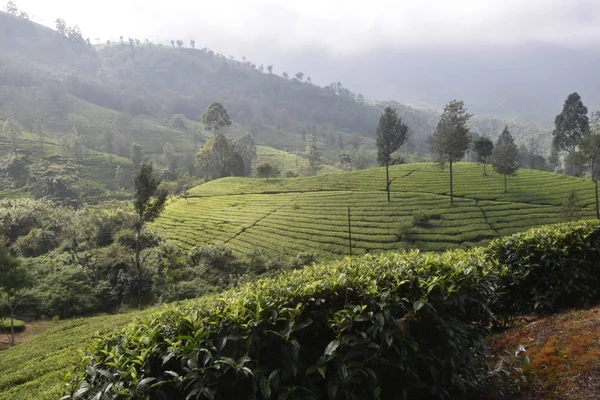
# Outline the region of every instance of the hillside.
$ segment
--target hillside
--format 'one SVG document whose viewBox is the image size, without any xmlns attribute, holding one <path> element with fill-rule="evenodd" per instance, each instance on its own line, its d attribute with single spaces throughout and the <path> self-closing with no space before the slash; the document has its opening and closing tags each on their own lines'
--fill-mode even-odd
<svg viewBox="0 0 600 400">
<path fill-rule="evenodd" d="M 322 87 L 312 84 L 307 77 L 287 78 L 268 72 L 267 66 L 258 66 L 249 61 L 236 61 L 207 48 L 172 48 L 161 44 L 126 42 L 93 47 L 74 42 L 59 33 L 26 20 L 0 13 L 0 24 L 6 33 L 0 41 L 0 59 L 3 75 L 0 85 L 0 118 L 15 117 L 28 128 L 36 118 L 49 119 L 47 124 L 58 136 L 68 130 L 67 118 L 69 114 L 81 115 L 90 122 L 87 131 L 92 143 L 99 147 L 101 123 L 112 121 L 124 137 L 131 137 L 143 145 L 146 152 L 156 153 L 164 143 L 171 142 L 182 151 L 186 148 L 181 139 L 190 138 L 205 108 L 216 99 L 221 100 L 230 113 L 235 124 L 233 134 L 252 133 L 259 144 L 285 149 L 303 149 L 303 136 L 314 134 L 324 149 L 344 149 L 355 133 L 363 137 L 363 147 L 372 148 L 376 124 L 383 106 L 390 104 L 399 109 L 399 115 L 408 123 L 411 133 L 411 152 L 424 153 L 429 152 L 425 140 L 437 122 L 439 112 L 413 108 L 393 102 L 370 103 L 338 82 Z M 508 121 L 518 141 L 524 142 L 531 136 L 548 137 L 550 130 L 547 126 L 527 121 Z M 506 122 L 491 118 L 477 118 L 472 121 L 473 130 L 480 135 L 497 136 Z M 545 151 L 548 140 L 542 140 Z"/>
<path fill-rule="evenodd" d="M 321 357 L 327 344 L 326 352 L 369 354 L 368 362 L 375 362 L 373 376 L 382 371 L 375 358 L 396 355 L 389 347 L 402 349 L 408 356 L 407 368 L 414 368 L 411 360 L 435 367 L 445 364 L 446 358 L 435 358 L 442 352 L 458 362 L 452 369 L 470 368 L 488 359 L 489 353 L 483 339 L 490 339 L 488 327 L 490 312 L 502 317 L 509 310 L 518 310 L 522 313 L 537 309 L 536 297 L 545 298 L 542 310 L 555 312 L 562 307 L 576 307 L 580 300 L 596 301 L 599 295 L 593 289 L 600 278 L 590 258 L 598 255 L 597 237 L 600 232 L 595 221 L 543 227 L 502 239 L 485 248 L 434 255 L 405 252 L 351 258 L 310 266 L 238 287 L 215 295 L 139 312 L 66 321 L 23 344 L 0 353 L 0 400 L 25 399 L 51 400 L 63 394 L 80 363 L 82 350 L 96 358 L 94 368 L 79 371 L 89 383 L 90 375 L 108 376 L 106 372 L 128 371 L 109 375 L 113 378 L 143 388 L 142 379 L 162 372 L 173 377 L 172 370 L 205 374 L 213 368 L 187 369 L 189 355 L 206 351 L 210 364 L 222 354 L 245 353 L 250 369 L 257 365 L 256 348 L 285 354 L 293 344 L 302 357 Z M 493 366 L 486 367 L 502 386 L 489 389 L 518 389 L 519 385 L 505 387 L 503 370 L 532 378 L 535 385 L 523 386 L 532 396 L 563 392 L 575 400 L 598 394 L 590 379 L 595 372 L 591 366 L 597 353 L 597 308 L 590 311 L 570 313 L 521 326 L 492 338 Z M 402 386 L 414 390 L 423 389 L 415 383 L 431 378 L 427 371 L 414 376 L 416 381 L 402 380 Z M 321 375 L 337 376 L 339 367 L 329 359 Z M 341 341 L 355 336 L 374 343 L 369 346 Z M 240 340 L 255 340 L 255 346 L 224 346 Z M 523 350 L 531 359 L 524 372 L 516 371 L 523 361 Z M 377 337 L 388 337 L 375 346 L 375 339 L 364 335 L 365 326 Z M 228 333 L 241 328 L 252 331 L 252 335 L 241 337 Z M 432 384 L 451 388 L 452 384 L 434 375 Z M 266 342 L 289 341 L 287 345 L 267 346 L 259 338 Z M 468 346 L 471 352 L 456 352 L 455 345 Z M 222 334 L 221 346 L 207 345 Z M 489 399 L 491 391 L 470 398 Z M 458 336 L 442 334 L 448 330 L 462 333 Z M 344 335 L 340 341 L 331 341 L 335 334 Z M 289 354 L 274 360 L 288 362 Z M 98 378 L 92 385 L 109 384 Z M 237 358 L 223 358 L 230 366 Z M 563 284 L 565 275 L 571 278 L 569 285 Z M 526 348 L 512 356 L 521 344 Z M 225 382 L 231 382 L 228 376 L 218 376 Z M 499 275 L 498 265 L 507 270 Z M 269 356 L 259 361 L 268 364 Z M 136 320 L 122 331 L 123 325 Z M 587 365 L 576 361 L 588 359 Z M 358 367 L 349 362 L 348 369 Z M 589 358 L 581 358 L 590 351 Z M 386 390 L 397 390 L 397 385 Z"/>
<path fill-rule="evenodd" d="M 163 235 L 188 247 L 200 244 L 226 244 L 240 254 L 247 254 L 256 249 L 293 255 L 302 252 L 315 252 L 329 259 L 349 254 L 347 208 L 351 209 L 353 254 L 406 248 L 437 251 L 460 247 L 470 247 L 500 236 L 511 234 L 531 227 L 560 221 L 559 211 L 572 189 L 578 196 L 579 218 L 594 216 L 593 184 L 589 180 L 530 170 L 520 170 L 517 176 L 509 179 L 508 193 L 504 195 L 502 177 L 494 173 L 483 177 L 481 166 L 471 163 L 459 163 L 454 168 L 456 205 L 451 209 L 448 196 L 448 171 L 431 164 L 409 164 L 390 168 L 392 203 L 387 203 L 384 190 L 385 169 L 380 168 L 314 177 L 281 179 L 227 178 L 207 183 L 191 189 L 188 201 L 180 199 L 169 205 L 154 226 Z"/>
<path fill-rule="evenodd" d="M 131 193 L 131 182 L 135 169 L 130 160 L 119 156 L 113 156 L 112 161 L 106 153 L 88 150 L 80 164 L 64 157 L 61 153 L 59 144 L 57 140 L 49 137 L 44 138 L 44 153 L 42 157 L 39 140 L 32 133 L 26 132 L 18 140 L 18 159 L 13 158 L 11 144 L 6 137 L 0 136 L 0 194 L 2 198 L 33 197 L 59 200 L 60 201 L 68 199 L 77 203 L 84 201 L 94 203 L 109 199 L 130 197 Z M 116 173 L 118 167 L 120 171 L 120 178 Z"/>
<path fill-rule="evenodd" d="M 16 399 L 31 400 L 37 399 L 52 400 L 57 400 L 64 394 L 66 379 L 71 376 L 74 368 L 80 361 L 84 343 L 96 335 L 116 329 L 148 313 L 148 311 L 118 315 L 84 318 L 61 322 L 58 326 L 49 330 L 25 343 L 13 348 L 0 352 L 0 400 L 12 400 Z"/>
</svg>

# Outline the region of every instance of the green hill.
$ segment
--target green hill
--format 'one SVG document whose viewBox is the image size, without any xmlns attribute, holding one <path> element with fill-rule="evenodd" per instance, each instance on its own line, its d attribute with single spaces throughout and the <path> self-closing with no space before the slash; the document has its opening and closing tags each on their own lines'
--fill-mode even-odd
<svg viewBox="0 0 600 400">
<path fill-rule="evenodd" d="M 338 82 L 321 88 L 307 80 L 287 79 L 249 61 L 236 61 L 207 48 L 173 48 L 152 43 L 113 43 L 109 46 L 92 47 L 35 23 L 0 12 L 0 25 L 4 34 L 0 40 L 0 63 L 2 70 L 0 81 L 0 118 L 15 117 L 27 127 L 37 118 L 48 119 L 53 130 L 58 133 L 65 132 L 67 114 L 80 114 L 90 121 L 89 136 L 95 138 L 101 127 L 99 123 L 124 115 L 132 122 L 119 127 L 125 136 L 130 134 L 145 147 L 146 152 L 155 152 L 166 142 L 173 141 L 177 148 L 182 135 L 190 137 L 204 110 L 214 99 L 219 99 L 228 110 L 235 125 L 234 134 L 249 132 L 256 134 L 257 143 L 282 149 L 303 149 L 302 135 L 314 134 L 325 149 L 345 148 L 354 133 L 364 137 L 363 146 L 372 147 L 376 124 L 383 106 L 393 105 L 409 126 L 412 138 L 410 145 L 412 152 L 425 153 L 429 150 L 425 140 L 440 117 L 437 111 L 416 109 L 393 102 L 370 103 Z M 508 123 L 515 136 L 523 142 L 529 137 L 540 135 L 550 136 L 548 127 L 527 121 L 513 121 Z M 473 118 L 472 127 L 480 135 L 497 136 L 506 122 L 497 119 Z M 179 117 L 183 118 L 183 124 L 172 122 Z"/>
<path fill-rule="evenodd" d="M 79 201 L 84 199 L 88 202 L 95 203 L 108 199 L 128 197 L 131 193 L 131 182 L 135 169 L 129 159 L 117 156 L 113 156 L 111 161 L 106 153 L 99 152 L 88 149 L 81 163 L 77 163 L 72 160 L 64 158 L 61 154 L 60 147 L 56 139 L 48 137 L 44 139 L 44 158 L 42 156 L 39 142 L 35 136 L 28 132 L 24 132 L 17 144 L 19 160 L 8 165 L 3 165 L 12 159 L 12 149 L 9 141 L 6 137 L 0 136 L 0 190 L 1 197 L 25 197 L 54 198 L 60 189 L 55 183 L 59 180 L 67 187 L 63 189 L 73 192 L 63 197 Z M 121 171 L 120 183 L 117 181 L 116 170 L 118 165 Z M 18 172 L 12 171 L 11 178 L 5 174 L 8 170 L 18 168 Z"/>
<path fill-rule="evenodd" d="M 561 221 L 560 210 L 572 189 L 576 191 L 579 218 L 594 216 L 593 184 L 588 180 L 532 170 L 520 170 L 517 176 L 509 179 L 507 195 L 503 193 L 503 178 L 498 174 L 482 175 L 482 167 L 472 163 L 460 163 L 455 166 L 455 207 L 449 205 L 448 171 L 431 164 L 409 164 L 391 167 L 392 201 L 388 204 L 384 191 L 385 169 L 381 168 L 312 177 L 284 179 L 227 178 L 206 183 L 190 190 L 190 197 L 187 201 L 180 199 L 169 205 L 154 226 L 165 236 L 189 247 L 199 244 L 225 244 L 241 254 L 246 254 L 257 248 L 292 255 L 302 252 L 315 252 L 331 258 L 349 254 L 347 208 L 351 210 L 353 254 L 407 248 L 438 251 L 460 247 L 468 247 L 535 226 Z"/>
<path fill-rule="evenodd" d="M 116 329 L 148 313 L 147 311 L 137 313 L 76 319 L 71 321 L 66 321 L 23 344 L 0 352 L 0 400 L 12 400 L 16 399 L 29 400 L 57 400 L 64 394 L 66 381 L 65 377 L 72 373 L 73 369 L 81 361 L 81 352 L 84 342 L 99 334 Z"/>
<path fill-rule="evenodd" d="M 99 337 L 95 348 L 89 350 L 104 354 L 98 365 L 127 370 L 127 374 L 115 374 L 116 379 L 136 379 L 138 364 L 144 368 L 149 358 L 164 357 L 162 368 L 170 358 L 169 351 L 178 352 L 183 347 L 185 356 L 201 351 L 208 328 L 200 319 L 227 320 L 221 325 L 212 322 L 210 329 L 221 328 L 225 334 L 243 318 L 263 319 L 265 323 L 245 324 L 243 329 L 264 330 L 264 326 L 281 325 L 290 336 L 307 327 L 311 335 L 330 335 L 332 330 L 338 330 L 347 335 L 364 331 L 365 324 L 392 325 L 394 333 L 401 321 L 402 333 L 420 340 L 422 335 L 441 341 L 455 340 L 452 335 L 439 334 L 439 323 L 454 316 L 468 326 L 474 325 L 473 314 L 464 310 L 479 307 L 482 294 L 487 296 L 484 312 L 504 313 L 516 306 L 530 310 L 537 309 L 536 297 L 543 298 L 542 305 L 554 311 L 562 304 L 573 308 L 583 292 L 585 300 L 597 299 L 598 294 L 591 289 L 598 279 L 593 260 L 597 253 L 598 224 L 590 222 L 550 226 L 497 241 L 490 247 L 469 252 L 452 252 L 437 256 L 417 253 L 392 253 L 379 257 L 347 258 L 341 261 L 315 265 L 242 286 L 221 294 L 139 312 L 66 321 L 27 342 L 0 353 L 0 400 L 55 400 L 67 390 L 66 383 L 71 380 L 90 339 Z M 438 347 L 416 346 L 415 342 L 390 338 L 388 342 L 413 347 L 408 360 L 417 352 L 434 352 L 445 351 L 453 356 L 461 356 L 454 346 Z M 402 306 L 387 313 L 384 321 L 372 317 L 371 307 L 385 308 L 393 300 Z M 299 324 L 292 316 L 303 312 L 315 318 L 324 318 L 324 325 Z M 490 333 L 488 329 L 476 330 L 477 339 L 462 331 L 461 340 L 479 340 Z M 272 335 L 288 341 L 288 337 L 275 329 L 260 332 L 261 338 Z M 138 319 L 143 320 L 120 333 L 108 333 Z M 507 275 L 492 272 L 497 266 L 494 260 L 507 268 Z M 328 320 L 318 310 L 326 311 L 340 308 L 338 312 Z M 378 301 L 370 304 L 365 297 L 356 297 L 357 292 L 370 294 Z M 397 292 L 379 291 L 381 282 L 393 286 Z M 234 342 L 243 337 L 233 336 L 224 337 L 219 352 L 228 340 Z M 568 285 L 563 277 L 572 275 L 573 267 L 577 273 Z M 245 352 L 254 347 L 236 346 L 235 351 Z M 311 346 L 298 346 L 302 352 L 313 350 Z M 148 368 L 143 374 L 156 374 L 156 369 Z M 535 333 L 538 339 L 546 338 L 546 332 Z M 272 313 L 270 307 L 281 307 L 280 313 Z M 273 351 L 285 352 L 288 347 L 282 346 Z M 491 293 L 499 287 L 501 298 Z M 92 368 L 92 373 L 103 374 L 102 370 Z M 426 317 L 410 318 L 416 312 Z M 446 331 L 450 325 L 443 324 L 441 330 Z M 111 364 L 112 359 L 120 360 L 119 364 Z M 426 356 L 421 362 L 432 363 Z M 314 352 L 320 357 L 324 350 Z M 483 320 L 486 328 L 490 320 Z M 430 273 L 444 271 L 442 275 Z M 320 338 L 327 343 L 329 338 Z"/>
</svg>

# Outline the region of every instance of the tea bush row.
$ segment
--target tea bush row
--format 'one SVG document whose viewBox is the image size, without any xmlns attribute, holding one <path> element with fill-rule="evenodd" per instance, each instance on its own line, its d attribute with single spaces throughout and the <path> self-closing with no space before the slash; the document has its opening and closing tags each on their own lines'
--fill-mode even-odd
<svg viewBox="0 0 600 400">
<path fill-rule="evenodd" d="M 274 399 L 448 398 L 453 395 L 474 390 L 486 382 L 485 340 L 490 324 L 501 317 L 519 312 L 548 312 L 587 304 L 600 300 L 597 289 L 600 279 L 600 229 L 597 220 L 549 226 L 494 241 L 487 248 L 453 251 L 442 254 L 407 252 L 370 255 L 312 266 L 248 284 L 218 295 L 207 297 L 165 310 L 119 332 L 94 342 L 82 383 L 73 398 L 90 399 L 96 396 L 126 398 Z"/>
</svg>

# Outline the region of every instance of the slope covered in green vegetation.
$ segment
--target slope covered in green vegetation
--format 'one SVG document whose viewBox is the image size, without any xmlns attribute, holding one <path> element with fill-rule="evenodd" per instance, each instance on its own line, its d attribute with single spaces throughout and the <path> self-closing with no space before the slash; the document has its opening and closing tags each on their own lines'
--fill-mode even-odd
<svg viewBox="0 0 600 400">
<path fill-rule="evenodd" d="M 87 150 L 81 162 L 77 162 L 66 158 L 62 155 L 58 141 L 50 137 L 44 137 L 44 151 L 42 156 L 39 138 L 28 132 L 24 132 L 18 141 L 17 150 L 18 156 L 14 157 L 12 153 L 12 147 L 8 138 L 0 135 L 0 192 L 2 198 L 33 197 L 52 199 L 66 199 L 78 203 L 84 200 L 91 203 L 96 203 L 108 199 L 127 197 L 131 195 L 131 183 L 135 168 L 130 160 L 113 154 L 112 159 L 105 153 L 92 150 Z M 120 173 L 116 174 L 118 166 Z"/>
<path fill-rule="evenodd" d="M 439 255 L 407 253 L 357 257 L 309 267 L 233 289 L 222 294 L 144 312 L 82 319 L 64 323 L 23 344 L 0 353 L 0 400 L 20 399 L 55 400 L 68 389 L 65 378 L 72 379 L 81 359 L 79 352 L 96 333 L 119 329 L 116 333 L 102 335 L 94 344 L 90 367 L 84 373 L 93 391 L 114 382 L 129 395 L 142 396 L 154 379 L 162 380 L 172 396 L 180 390 L 188 394 L 198 387 L 195 377 L 213 374 L 204 387 L 221 394 L 242 389 L 254 379 L 262 383 L 248 390 L 260 393 L 259 398 L 293 389 L 289 384 L 294 365 L 301 370 L 301 384 L 313 393 L 324 390 L 331 381 L 341 393 L 406 390 L 412 396 L 423 394 L 445 396 L 459 389 L 472 389 L 487 382 L 479 368 L 487 351 L 483 341 L 490 318 L 510 316 L 515 312 L 551 312 L 597 301 L 599 276 L 594 261 L 598 256 L 598 224 L 592 221 L 539 228 L 496 241 L 490 247 L 466 252 L 459 251 Z M 392 387 L 385 369 L 399 366 L 394 361 L 398 354 L 403 354 L 401 374 L 410 374 L 412 379 L 396 380 Z M 202 356 L 210 368 L 187 368 L 200 363 Z M 120 327 L 138 318 L 142 319 L 121 332 Z M 453 372 L 460 372 L 460 380 L 450 379 Z M 491 376 L 503 380 L 501 371 Z M 231 374 L 239 374 L 233 386 Z M 445 363 L 452 357 L 452 369 Z M 247 346 L 245 341 L 255 341 L 253 346 Z M 360 354 L 360 364 L 352 361 Z M 267 369 L 256 369 L 257 362 Z M 252 334 L 240 337 L 248 329 Z M 254 374 L 244 374 L 244 367 Z M 284 361 L 288 367 L 277 367 Z"/>
<path fill-rule="evenodd" d="M 562 221 L 561 210 L 571 191 L 575 190 L 577 200 L 571 219 L 594 216 L 594 186 L 589 180 L 531 170 L 520 170 L 516 177 L 509 178 L 508 193 L 503 193 L 503 177 L 494 173 L 483 176 L 481 166 L 471 163 L 461 163 L 454 166 L 455 207 L 449 205 L 449 173 L 432 164 L 410 164 L 395 166 L 390 169 L 392 201 L 388 204 L 385 194 L 385 169 L 381 168 L 312 177 L 284 179 L 227 178 L 209 182 L 191 189 L 189 200 L 180 199 L 169 205 L 154 227 L 165 236 L 189 247 L 199 244 L 225 244 L 239 253 L 247 254 L 257 249 L 294 255 L 300 252 L 315 252 L 326 257 L 336 257 L 349 254 L 348 221 L 348 206 L 351 212 L 353 254 L 376 251 L 412 248 L 437 251 L 459 247 L 469 247 L 502 235 L 511 234 L 534 226 Z"/>
<path fill-rule="evenodd" d="M 0 80 L 0 118 L 14 117 L 27 127 L 37 118 L 49 118 L 48 126 L 57 132 L 65 132 L 63 119 L 70 113 L 80 114 L 93 121 L 89 131 L 99 133 L 101 126 L 96 123 L 97 116 L 111 112 L 133 117 L 134 125 L 121 127 L 124 135 L 132 134 L 138 141 L 152 140 L 145 137 L 144 130 L 161 132 L 163 143 L 172 140 L 176 143 L 180 135 L 191 135 L 205 108 L 216 99 L 222 100 L 241 134 L 248 131 L 254 134 L 260 144 L 289 149 L 303 149 L 302 136 L 315 134 L 322 146 L 332 148 L 344 148 L 354 133 L 372 141 L 377 120 L 384 106 L 392 104 L 410 127 L 412 152 L 427 153 L 426 136 L 430 134 L 440 114 L 431 110 L 421 110 L 395 103 L 370 103 L 338 82 L 321 88 L 308 80 L 311 71 L 304 71 L 306 79 L 285 78 L 275 65 L 272 73 L 263 65 L 233 60 L 198 43 L 197 48 L 172 48 L 161 44 L 127 41 L 94 48 L 70 39 L 46 27 L 0 12 L 0 22 L 4 35 L 0 35 L 0 60 L 3 66 L 3 74 Z M 549 130 L 545 125 L 524 121 L 509 122 L 511 130 L 521 142 L 541 134 L 549 135 Z M 472 120 L 472 129 L 481 135 L 498 136 L 505 121 L 486 118 Z M 141 122 L 148 117 L 161 126 L 152 128 Z M 148 142 L 146 151 L 156 151 L 157 147 Z M 175 120 L 182 117 L 183 124 Z"/>
<path fill-rule="evenodd" d="M 85 342 L 100 334 L 116 329 L 148 313 L 145 311 L 127 314 L 84 318 L 61 322 L 58 326 L 49 330 L 27 342 L 10 349 L 0 352 L 0 400 L 7 400 L 21 399 L 26 400 L 42 399 L 49 400 L 57 400 L 65 393 L 68 376 L 72 376 L 75 366 L 80 363 L 82 352 Z"/>
</svg>

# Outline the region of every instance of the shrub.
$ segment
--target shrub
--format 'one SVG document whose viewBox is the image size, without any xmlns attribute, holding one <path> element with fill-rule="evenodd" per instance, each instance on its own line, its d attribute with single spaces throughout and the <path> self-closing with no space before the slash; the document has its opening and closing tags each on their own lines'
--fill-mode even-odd
<svg viewBox="0 0 600 400">
<path fill-rule="evenodd" d="M 413 223 L 408 221 L 403 221 L 403 222 L 398 223 L 396 236 L 399 241 L 404 241 L 408 240 L 412 231 L 413 227 Z"/>
<path fill-rule="evenodd" d="M 425 211 L 418 211 L 413 214 L 413 225 L 417 227 L 428 227 L 432 224 L 430 224 L 430 220 L 440 220 L 441 218 L 441 214 L 436 214 Z"/>
<path fill-rule="evenodd" d="M 327 264 L 313 265 L 241 286 L 226 292 L 171 307 L 94 342 L 82 378 L 78 398 L 90 399 L 102 392 L 106 398 L 223 399 L 410 398 L 447 398 L 491 382 L 501 373 L 509 372 L 516 365 L 510 360 L 497 371 L 488 371 L 486 339 L 490 323 L 500 316 L 533 312 L 545 312 L 585 305 L 599 300 L 600 268 L 600 227 L 597 220 L 543 227 L 492 242 L 487 248 L 434 254 L 403 252 L 350 258 Z"/>
<path fill-rule="evenodd" d="M 600 227 L 598 221 L 585 221 L 546 226 L 534 229 L 492 242 L 486 251 L 489 257 L 499 263 L 504 269 L 500 284 L 500 290 L 503 294 L 495 308 L 496 312 L 503 315 L 510 315 L 533 312 L 546 313 L 568 308 L 579 307 L 600 300 Z"/>
<path fill-rule="evenodd" d="M 22 257 L 36 257 L 44 254 L 56 248 L 59 244 L 56 236 L 52 231 L 34 228 L 25 236 L 20 236 L 13 245 L 13 248 L 17 250 Z"/>
<path fill-rule="evenodd" d="M 10 333 L 11 331 L 11 322 L 10 318 L 3 318 L 5 319 L 0 319 L 0 333 Z M 23 332 L 26 329 L 25 322 L 21 320 L 15 319 L 14 322 L 14 332 L 17 333 Z"/>
<path fill-rule="evenodd" d="M 289 170 L 285 172 L 285 177 L 288 178 L 292 178 L 300 176 L 295 172 L 291 170 Z"/>
<path fill-rule="evenodd" d="M 79 398 L 91 398 L 102 392 L 108 398 L 137 398 L 262 399 L 285 398 L 307 399 L 324 398 L 389 398 L 403 396 L 414 398 L 445 397 L 477 385 L 485 370 L 483 362 L 486 349 L 484 338 L 491 316 L 487 304 L 494 295 L 495 268 L 485 266 L 483 252 L 479 250 L 450 252 L 441 255 L 402 253 L 363 257 L 311 266 L 245 285 L 221 294 L 189 302 L 179 308 L 172 307 L 94 343 Z"/>
</svg>

